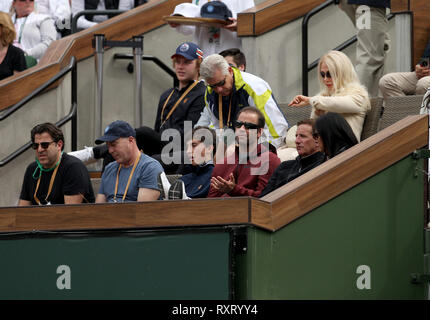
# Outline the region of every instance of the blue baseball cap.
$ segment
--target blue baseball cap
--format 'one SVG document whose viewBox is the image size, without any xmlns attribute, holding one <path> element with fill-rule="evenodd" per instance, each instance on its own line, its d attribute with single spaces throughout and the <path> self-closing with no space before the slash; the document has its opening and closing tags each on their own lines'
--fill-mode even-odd
<svg viewBox="0 0 430 320">
<path fill-rule="evenodd" d="M 203 59 L 203 52 L 195 43 L 191 42 L 185 42 L 178 46 L 177 50 L 176 48 L 176 53 L 170 58 L 174 58 L 177 55 L 183 56 L 185 58 L 189 60 L 194 60 L 199 58 Z"/>
<path fill-rule="evenodd" d="M 228 20 L 229 17 L 232 17 L 232 13 L 229 9 L 226 4 L 220 1 L 210 1 L 203 5 L 201 8 L 200 14 L 202 18 L 211 18 L 215 19 Z"/>
<path fill-rule="evenodd" d="M 131 136 L 136 137 L 135 129 L 133 129 L 127 122 L 120 120 L 118 120 L 113 122 L 107 126 L 104 132 L 104 135 L 95 140 L 95 144 L 100 144 L 104 142 L 111 142 L 117 139 L 122 137 L 127 138 Z"/>
</svg>

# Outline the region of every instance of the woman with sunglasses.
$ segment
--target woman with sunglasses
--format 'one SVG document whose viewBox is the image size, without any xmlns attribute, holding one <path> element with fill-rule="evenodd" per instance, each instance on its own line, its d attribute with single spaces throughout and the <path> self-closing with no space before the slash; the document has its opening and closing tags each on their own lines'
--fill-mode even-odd
<svg viewBox="0 0 430 320">
<path fill-rule="evenodd" d="M 24 55 L 24 52 L 20 49 L 12 45 L 16 33 L 10 16 L 6 13 L 0 11 L 0 80 L 13 75 L 15 73 L 26 69 L 26 63 Z"/>
<path fill-rule="evenodd" d="M 50 16 L 34 12 L 34 0 L 14 0 L 12 3 L 12 21 L 14 22 L 15 28 L 17 34 L 15 40 L 14 45 L 21 48 L 27 54 L 27 66 L 29 67 L 37 63 L 42 57 L 51 43 L 56 39 L 57 33 L 53 19 Z"/>
<path fill-rule="evenodd" d="M 361 134 L 366 113 L 370 110 L 370 102 L 368 93 L 365 87 L 361 85 L 356 72 L 349 58 L 343 53 L 339 51 L 330 51 L 321 58 L 318 65 L 318 76 L 321 89 L 320 93 L 312 97 L 297 95 L 289 104 L 289 106 L 300 107 L 308 105 L 312 106 L 311 118 L 317 118 L 327 112 L 336 112 L 343 116 L 351 127 L 358 141 L 360 141 Z"/>
</svg>

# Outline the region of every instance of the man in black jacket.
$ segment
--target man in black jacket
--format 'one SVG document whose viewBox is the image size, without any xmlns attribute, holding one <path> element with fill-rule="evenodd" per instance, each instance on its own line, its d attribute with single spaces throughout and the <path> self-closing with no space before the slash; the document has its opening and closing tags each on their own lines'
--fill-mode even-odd
<svg viewBox="0 0 430 320">
<path fill-rule="evenodd" d="M 325 159 L 325 155 L 320 150 L 318 139 L 318 135 L 316 132 L 313 119 L 299 121 L 297 125 L 296 140 L 295 140 L 297 151 L 299 155 L 296 159 L 282 162 L 276 169 L 270 178 L 266 186 L 263 190 L 260 196 L 261 197 L 267 194 L 293 180 L 303 174 L 323 163 Z"/>
<path fill-rule="evenodd" d="M 191 130 L 198 120 L 201 112 L 204 106 L 204 95 L 206 87 L 203 82 L 198 80 L 200 65 L 202 61 L 203 53 L 197 45 L 191 42 L 185 42 L 180 45 L 172 56 L 173 65 L 177 77 L 179 81 L 179 86 L 165 91 L 160 97 L 154 129 L 144 126 L 136 129 L 136 136 L 137 144 L 145 153 L 160 161 L 167 173 L 174 173 L 179 163 L 167 164 L 161 158 L 163 148 L 169 144 L 178 152 L 184 149 L 184 139 L 185 123 L 188 122 L 188 128 Z M 175 141 L 169 142 L 162 138 L 162 133 L 168 129 L 174 129 L 175 132 L 170 131 L 168 137 L 172 136 L 173 133 L 177 133 L 173 139 L 177 138 L 177 144 Z M 163 153 L 170 152 L 168 150 Z"/>
<path fill-rule="evenodd" d="M 203 53 L 197 45 L 191 42 L 185 42 L 180 45 L 172 56 L 173 66 L 177 77 L 179 81 L 179 86 L 165 91 L 160 97 L 154 128 L 144 126 L 135 129 L 137 146 L 141 150 L 147 155 L 152 157 L 159 161 L 167 174 L 172 174 L 176 172 L 180 164 L 183 163 L 184 149 L 184 136 L 187 126 L 190 134 L 192 129 L 198 120 L 205 103 L 204 98 L 206 87 L 204 83 L 198 80 L 199 76 L 200 65 L 202 61 Z M 88 164 L 94 159 L 104 158 L 103 169 L 106 165 L 114 160 L 107 151 L 107 147 L 104 143 L 102 146 L 90 147 L 70 153 Z M 165 131 L 165 137 L 162 137 Z"/>
</svg>

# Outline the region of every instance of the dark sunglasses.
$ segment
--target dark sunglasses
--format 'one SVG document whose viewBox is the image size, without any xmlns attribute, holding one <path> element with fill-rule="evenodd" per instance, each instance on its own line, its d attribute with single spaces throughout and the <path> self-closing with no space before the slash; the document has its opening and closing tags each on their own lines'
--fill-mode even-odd
<svg viewBox="0 0 430 320">
<path fill-rule="evenodd" d="M 326 77 L 329 78 L 331 78 L 331 75 L 329 71 L 325 72 L 321 71 L 320 74 L 323 79 Z"/>
<path fill-rule="evenodd" d="M 220 87 L 224 85 L 226 81 L 226 78 L 223 78 L 225 79 L 215 84 L 211 85 L 208 84 L 209 87 L 213 89 L 217 88 L 215 87 Z"/>
<path fill-rule="evenodd" d="M 27 0 L 17 0 L 20 2 L 24 2 L 29 1 Z M 34 0 L 28 0 L 31 2 L 34 2 Z"/>
<path fill-rule="evenodd" d="M 37 150 L 39 148 L 39 144 L 43 149 L 47 149 L 50 145 L 50 144 L 55 142 L 56 141 L 52 141 L 50 142 L 46 142 L 36 143 L 32 143 L 31 147 L 33 148 L 31 149 Z M 19 0 L 21 1 L 23 0 Z"/>
<path fill-rule="evenodd" d="M 259 126 L 256 124 L 247 122 L 237 121 L 235 123 L 235 127 L 237 128 L 241 128 L 243 125 L 245 128 L 246 129 L 259 129 Z"/>
</svg>

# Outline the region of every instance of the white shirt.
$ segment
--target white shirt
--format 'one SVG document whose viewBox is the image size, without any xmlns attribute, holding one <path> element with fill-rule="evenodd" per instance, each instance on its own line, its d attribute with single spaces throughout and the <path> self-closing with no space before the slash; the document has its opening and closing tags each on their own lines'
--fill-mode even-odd
<svg viewBox="0 0 430 320">
<path fill-rule="evenodd" d="M 185 35 L 189 35 L 193 34 L 193 42 L 199 45 L 202 50 L 205 57 L 211 54 L 220 52 L 227 49 L 236 48 L 242 49 L 241 39 L 237 37 L 237 33 L 228 30 L 224 28 L 205 27 L 182 25 L 174 29 Z M 244 11 L 255 6 L 254 0 L 223 0 L 232 13 L 232 18 L 237 18 L 237 13 Z M 192 3 L 201 7 L 209 1 L 206 0 L 192 0 Z"/>
<path fill-rule="evenodd" d="M 0 11 L 4 12 L 9 13 L 11 5 L 13 0 L 0 0 Z"/>
<path fill-rule="evenodd" d="M 51 43 L 56 39 L 57 33 L 53 20 L 50 16 L 33 12 L 26 17 L 19 18 L 17 19 L 15 15 L 11 18 L 14 23 L 16 31 L 16 40 L 13 44 L 23 49 L 28 55 L 32 56 L 38 60 L 40 60 Z M 19 45 L 15 42 L 19 41 Z"/>
<path fill-rule="evenodd" d="M 55 21 L 62 20 L 69 20 L 71 15 L 71 8 L 68 0 L 35 0 L 35 11 L 38 13 L 45 14 L 49 15 L 54 18 Z"/>
<path fill-rule="evenodd" d="M 77 29 L 84 29 L 89 28 L 95 25 L 100 22 L 107 20 L 109 16 L 103 15 L 95 15 L 92 21 L 87 20 L 84 15 L 80 17 L 77 22 Z M 85 0 L 72 0 L 72 14 L 75 15 L 79 12 L 85 10 Z M 134 6 L 134 0 L 120 0 L 119 3 L 118 10 L 131 10 Z M 104 0 L 100 0 L 96 10 L 106 10 L 105 4 Z"/>
</svg>

